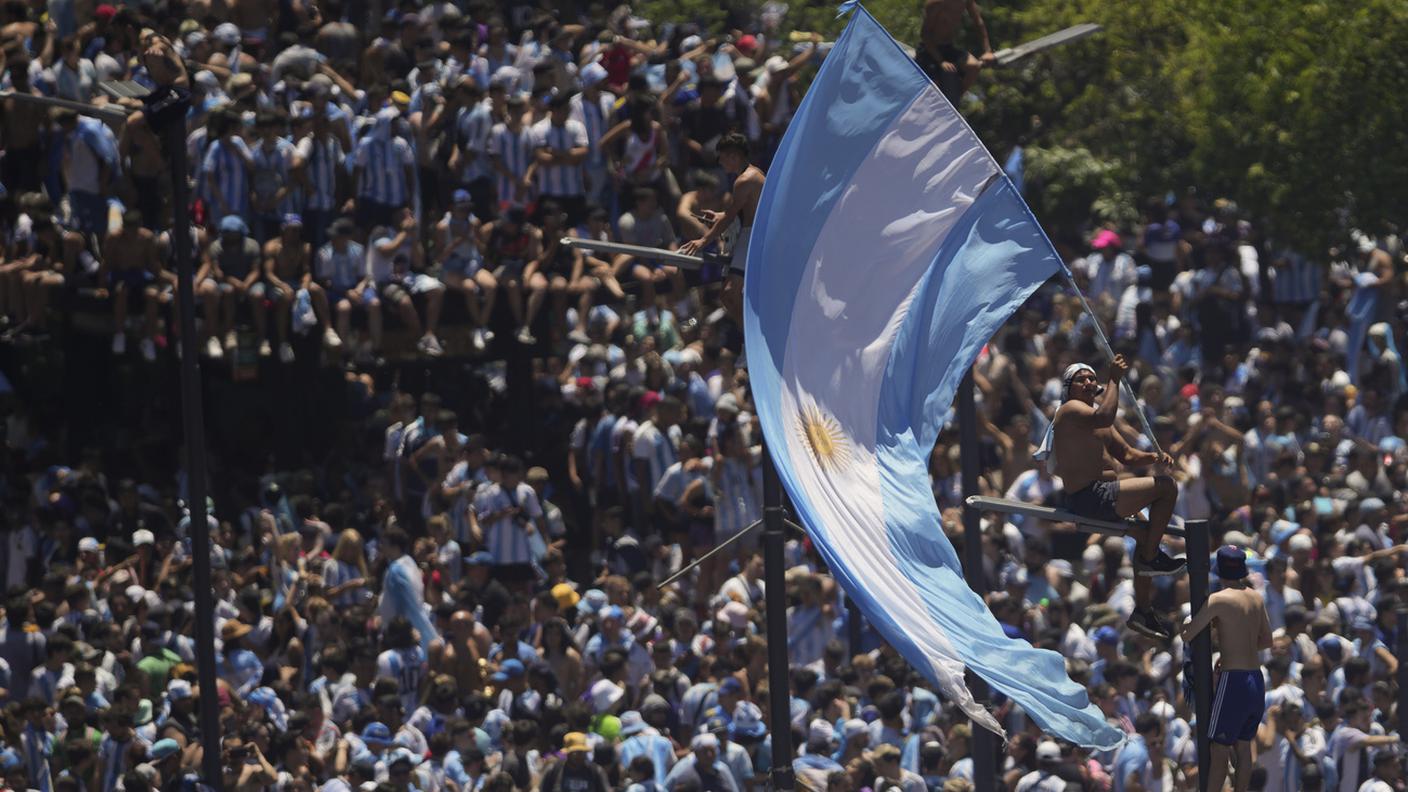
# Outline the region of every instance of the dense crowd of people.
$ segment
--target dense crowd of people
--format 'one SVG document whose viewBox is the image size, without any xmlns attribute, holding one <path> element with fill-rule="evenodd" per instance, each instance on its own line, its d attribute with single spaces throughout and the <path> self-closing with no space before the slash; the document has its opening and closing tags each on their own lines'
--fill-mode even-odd
<svg viewBox="0 0 1408 792">
<path fill-rule="evenodd" d="M 0 12 L 6 90 L 118 107 L 98 86 L 113 79 L 154 85 L 152 52 L 181 58 L 193 93 L 189 121 L 201 352 L 211 373 L 247 339 L 267 367 L 344 365 L 359 408 L 345 413 L 351 446 L 333 468 L 245 470 L 255 485 L 205 504 L 211 522 L 221 739 L 204 739 L 198 722 L 187 473 L 135 479 L 118 448 L 94 447 L 67 459 L 64 427 L 11 370 L 0 484 L 0 788 L 99 792 L 196 789 L 205 751 L 219 751 L 226 789 L 506 792 L 743 792 L 767 785 L 774 736 L 792 734 L 798 783 L 814 791 L 969 791 L 977 763 L 993 763 L 1004 789 L 1116 792 L 1197 788 L 1187 647 L 1123 629 L 1134 605 L 1131 543 L 1029 518 L 984 514 L 983 549 L 991 610 L 1010 633 L 1065 655 L 1069 674 L 1128 739 L 1118 750 L 1094 751 L 1052 739 L 998 694 L 991 703 L 1011 738 L 994 756 L 974 756 L 970 723 L 866 624 L 854 624 L 843 594 L 803 535 L 788 539 L 786 591 L 767 591 L 754 533 L 662 589 L 658 583 L 760 518 L 763 451 L 742 354 L 741 322 L 710 277 L 700 284 L 661 263 L 564 247 L 563 234 L 668 248 L 707 237 L 737 175 L 720 166 L 721 146 L 765 166 L 825 48 L 808 35 L 782 36 L 779 6 L 732 12 L 720 31 L 597 8 L 403 2 L 386 10 L 354 0 L 123 5 L 9 0 Z M 1408 388 L 1400 354 L 1404 254 L 1397 240 L 1356 235 L 1346 250 L 1296 252 L 1274 241 L 1231 203 L 1189 194 L 1150 202 L 1139 227 L 1097 229 L 1062 250 L 1097 315 L 1053 281 L 986 347 L 977 364 L 982 493 L 1061 506 L 1063 484 L 1032 458 L 1073 362 L 1105 366 L 1093 336 L 1097 316 L 1129 360 L 1137 396 L 1114 426 L 1135 448 L 1152 448 L 1132 410 L 1143 410 L 1178 483 L 1177 519 L 1210 521 L 1215 545 L 1237 547 L 1265 601 L 1274 640 L 1261 655 L 1267 704 L 1237 790 L 1399 791 L 1396 610 L 1404 603 Z M 111 305 L 114 364 L 148 365 L 175 344 L 169 161 L 139 103 L 121 125 L 5 97 L 0 298 L 7 342 L 51 343 L 58 301 L 75 288 Z M 449 408 L 458 398 L 371 375 L 386 366 L 388 321 L 409 332 L 418 357 L 533 357 L 534 426 L 495 426 Z M 952 542 L 963 544 L 957 427 L 949 426 L 932 453 L 932 487 Z M 768 594 L 788 599 L 788 690 L 769 689 L 763 605 Z M 1177 625 L 1189 615 L 1186 577 L 1156 580 L 1152 606 Z M 772 696 L 787 696 L 790 721 L 773 722 Z"/>
</svg>

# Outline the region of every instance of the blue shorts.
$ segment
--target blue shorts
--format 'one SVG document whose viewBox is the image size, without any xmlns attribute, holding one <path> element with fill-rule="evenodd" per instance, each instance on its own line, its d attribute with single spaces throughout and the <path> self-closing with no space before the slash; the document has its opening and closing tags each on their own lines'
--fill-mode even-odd
<svg viewBox="0 0 1408 792">
<path fill-rule="evenodd" d="M 1253 739 L 1262 720 L 1265 706 L 1265 689 L 1264 678 L 1261 671 L 1241 670 L 1225 670 L 1220 673 L 1215 689 L 1210 726 L 1210 739 L 1220 744 L 1230 746 L 1237 742 Z"/>
<path fill-rule="evenodd" d="M 1066 509 L 1074 513 L 1091 519 L 1114 522 L 1120 522 L 1124 519 L 1115 511 L 1119 490 L 1119 481 L 1096 480 L 1080 490 L 1066 494 Z"/>
<path fill-rule="evenodd" d="M 482 260 L 478 256 L 468 257 L 457 255 L 451 255 L 442 266 L 443 272 L 450 273 L 456 273 L 467 278 L 475 274 L 482 265 Z"/>
</svg>

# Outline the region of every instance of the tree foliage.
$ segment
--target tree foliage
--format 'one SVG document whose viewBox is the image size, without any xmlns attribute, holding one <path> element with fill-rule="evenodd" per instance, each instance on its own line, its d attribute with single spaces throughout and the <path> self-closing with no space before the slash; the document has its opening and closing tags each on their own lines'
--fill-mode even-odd
<svg viewBox="0 0 1408 792">
<path fill-rule="evenodd" d="M 1042 220 L 1064 232 L 1080 213 L 1072 206 L 1090 197 L 1087 217 L 1098 209 L 1113 219 L 1131 218 L 1139 199 L 1196 187 L 1204 197 L 1229 197 L 1276 233 L 1308 250 L 1321 250 L 1354 227 L 1378 233 L 1400 224 L 1408 202 L 1408 3 L 1404 0 L 1141 0 L 1014 0 L 982 7 L 995 48 L 1010 46 L 1082 22 L 1099 22 L 1105 29 L 1095 37 L 1045 53 L 983 77 L 961 108 L 989 147 L 1001 157 L 1017 142 L 1029 143 L 1029 166 L 1051 169 L 1037 180 L 1051 195 L 1034 196 L 1034 202 L 1056 213 Z M 916 44 L 923 0 L 867 0 L 866 6 L 900 41 Z M 784 28 L 837 33 L 836 3 L 793 2 Z M 1060 185 L 1062 167 L 1073 167 L 1078 184 Z"/>
</svg>

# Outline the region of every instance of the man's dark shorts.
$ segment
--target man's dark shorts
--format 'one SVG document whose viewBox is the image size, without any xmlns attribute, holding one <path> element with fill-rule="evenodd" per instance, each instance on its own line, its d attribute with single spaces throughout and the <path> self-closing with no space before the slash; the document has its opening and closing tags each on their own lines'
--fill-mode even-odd
<svg viewBox="0 0 1408 792">
<path fill-rule="evenodd" d="M 956 103 L 960 97 L 962 83 L 970 53 L 951 44 L 940 44 L 938 48 L 940 58 L 936 58 L 922 45 L 917 49 L 914 60 L 921 69 L 940 89 L 950 101 Z M 943 72 L 942 63 L 953 63 L 957 69 L 955 73 Z"/>
<path fill-rule="evenodd" d="M 1066 494 L 1066 510 L 1091 519 L 1114 522 L 1119 522 L 1124 519 L 1115 510 L 1120 487 L 1118 481 L 1107 481 L 1097 480 L 1078 491 Z"/>
</svg>

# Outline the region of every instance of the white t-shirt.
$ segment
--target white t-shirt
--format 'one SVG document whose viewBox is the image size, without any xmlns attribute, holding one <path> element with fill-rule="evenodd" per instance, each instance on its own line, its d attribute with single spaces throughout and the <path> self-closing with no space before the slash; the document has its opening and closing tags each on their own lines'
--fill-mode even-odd
<svg viewBox="0 0 1408 792">
<path fill-rule="evenodd" d="M 1018 782 L 1015 788 L 1015 792 L 1065 792 L 1066 781 L 1054 774 L 1041 770 L 1035 770 L 1023 776 Z"/>
</svg>

